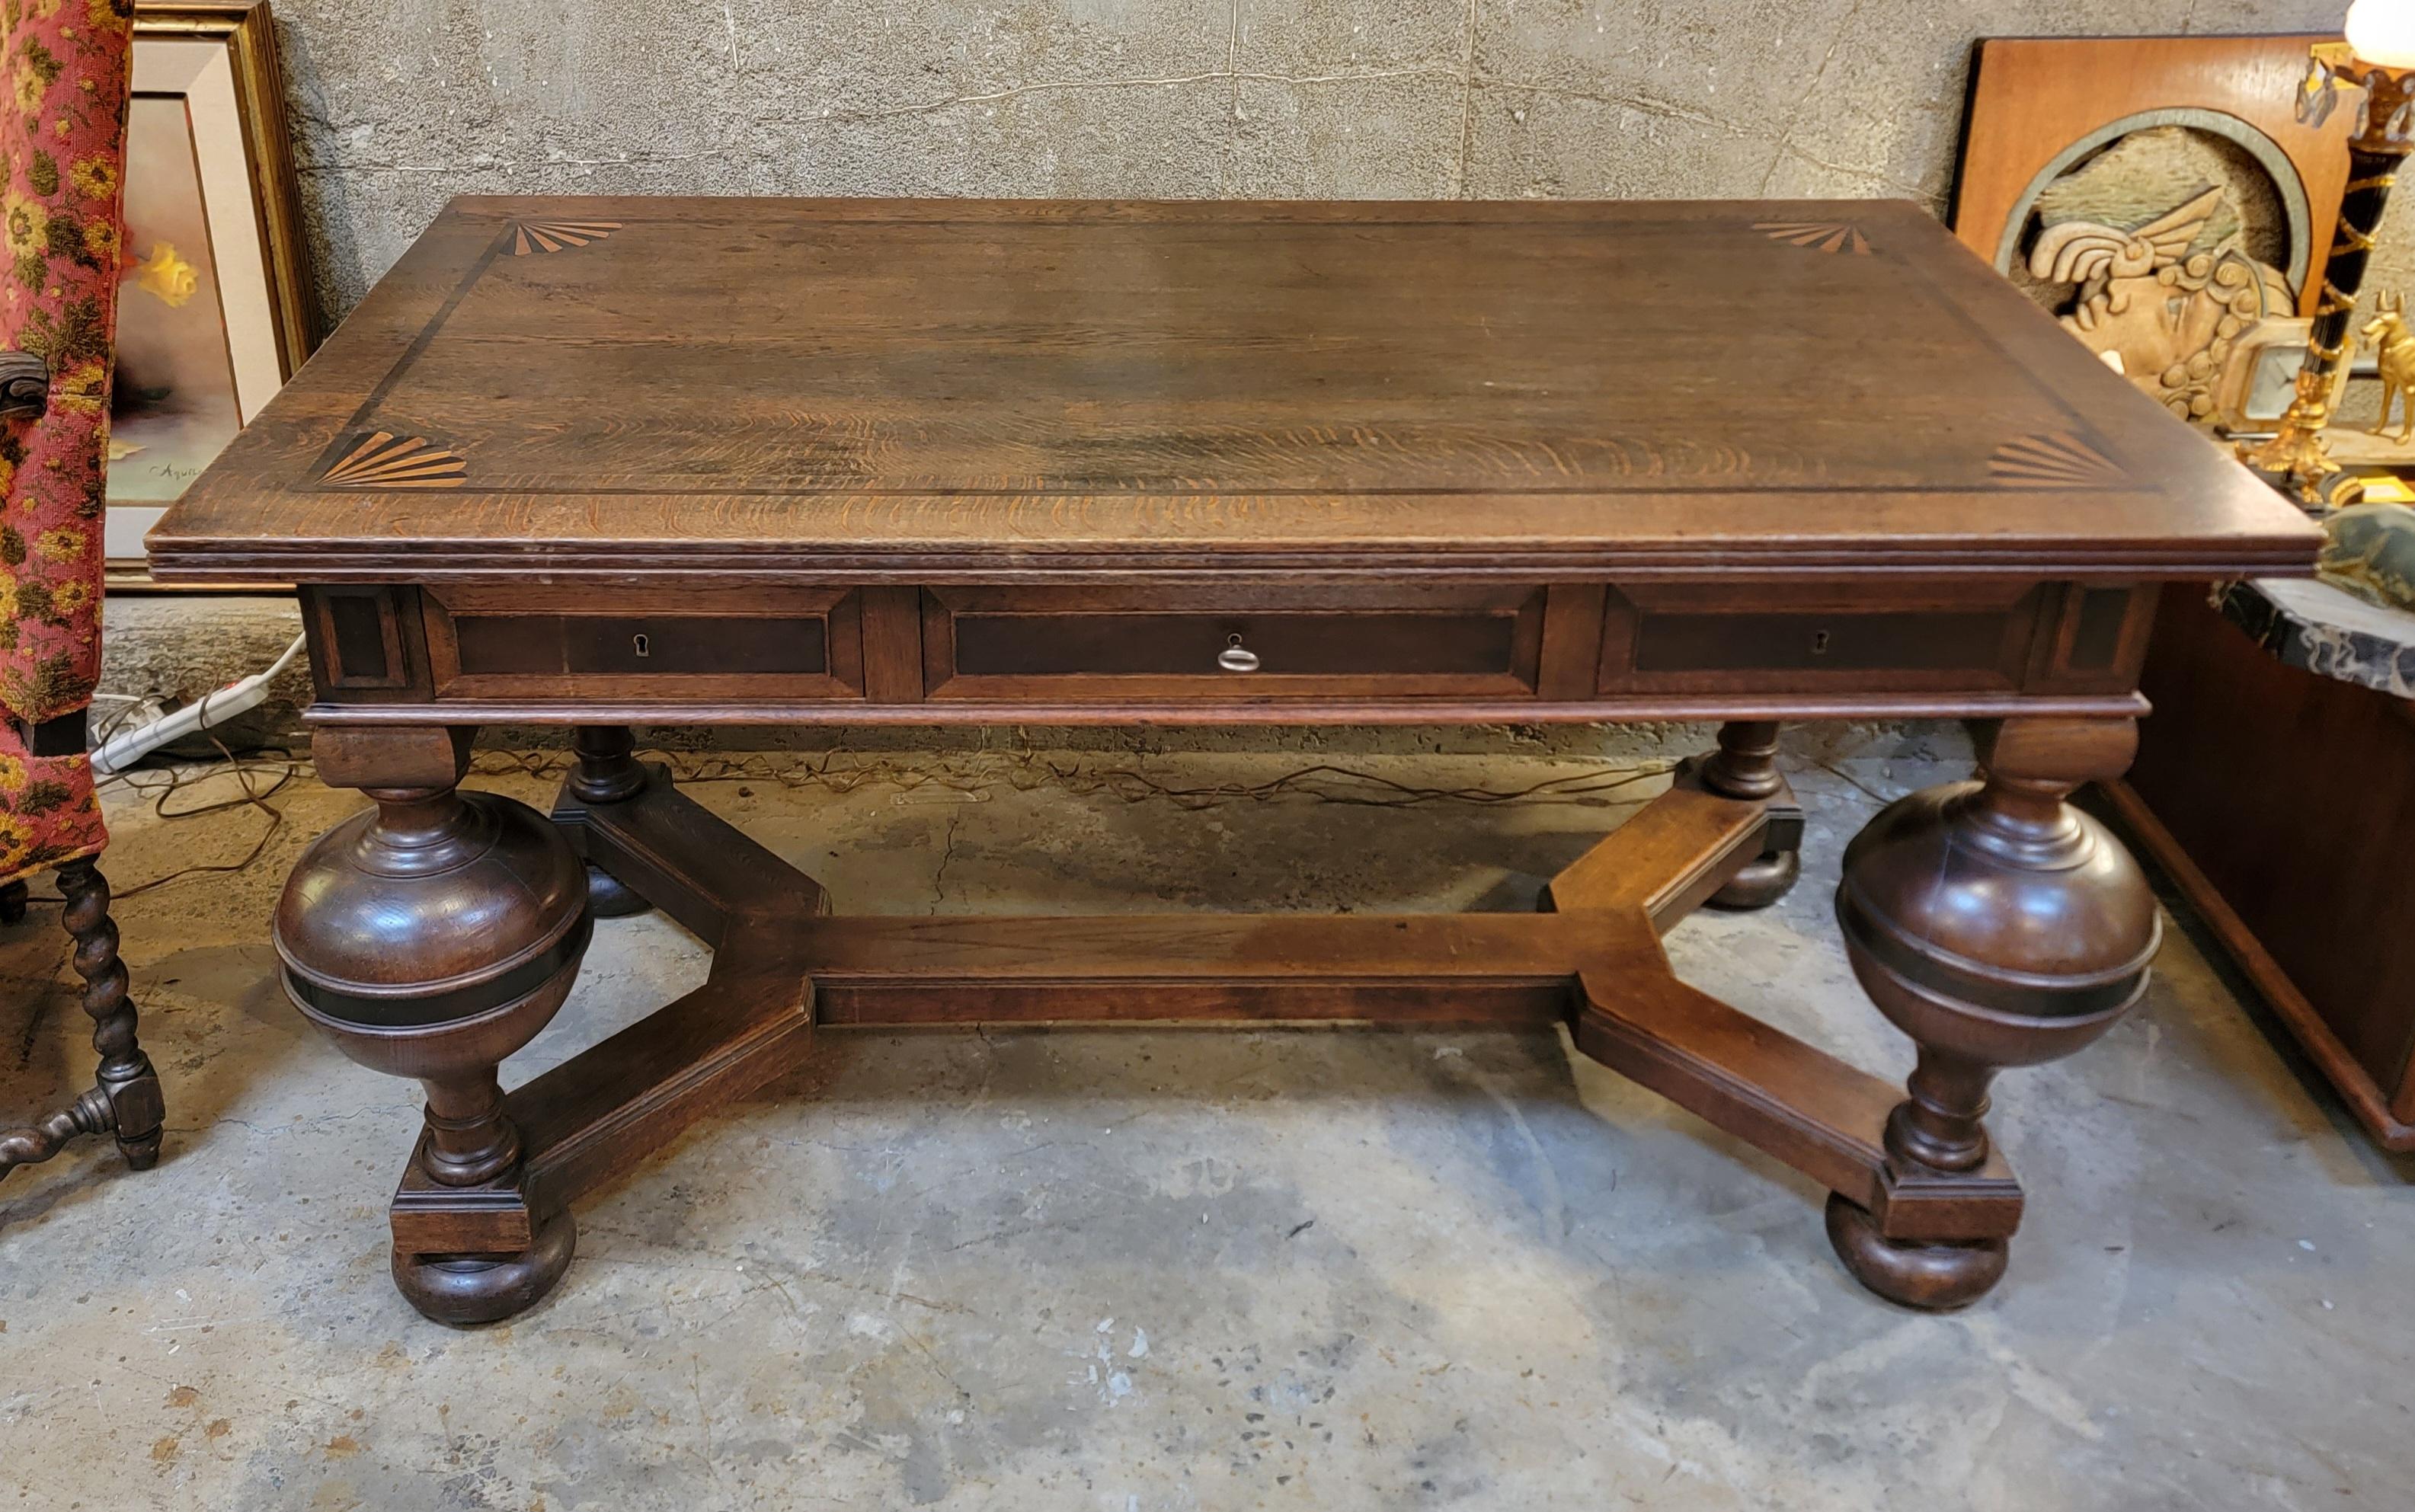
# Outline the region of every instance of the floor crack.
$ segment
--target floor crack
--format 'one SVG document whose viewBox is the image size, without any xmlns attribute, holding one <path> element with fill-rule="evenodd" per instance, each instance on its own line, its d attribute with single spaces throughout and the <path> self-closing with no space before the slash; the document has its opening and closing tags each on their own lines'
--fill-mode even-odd
<svg viewBox="0 0 2415 1512">
<path fill-rule="evenodd" d="M 958 832 L 963 815 L 960 809 L 951 814 L 943 844 L 941 857 L 934 876 L 934 890 L 932 901 L 935 912 L 945 901 L 945 880 L 948 870 L 954 859 Z"/>
</svg>

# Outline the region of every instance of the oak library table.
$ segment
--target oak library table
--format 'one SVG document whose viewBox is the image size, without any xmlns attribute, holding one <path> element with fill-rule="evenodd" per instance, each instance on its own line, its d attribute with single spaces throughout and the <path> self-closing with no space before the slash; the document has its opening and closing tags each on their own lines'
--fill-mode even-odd
<svg viewBox="0 0 2415 1512">
<path fill-rule="evenodd" d="M 2300 514 L 2100 363 L 1914 206 L 1898 202 L 1171 203 L 492 198 L 458 200 L 148 538 L 162 580 L 300 586 L 309 636 L 317 771 L 375 804 L 315 842 L 284 891 L 273 931 L 294 1003 L 356 1061 L 426 1085 L 427 1122 L 391 1205 L 395 1280 L 420 1310 L 453 1324 L 500 1320 L 532 1306 L 571 1261 L 574 1203 L 699 1117 L 780 1076 L 828 1030 L 934 1024 L 1177 1021 L 1570 1025 L 1576 1046 L 1828 1187 L 1827 1233 L 1853 1276 L 1898 1303 L 1952 1308 L 1999 1280 L 2024 1196 L 1981 1125 L 1994 1072 L 2079 1050 L 2141 997 L 2160 933 L 2153 897 L 2119 842 L 2064 799 L 2131 759 L 2142 653 L 2160 582 L 2308 573 L 2319 536 Z M 1371 723 L 1723 720 L 1716 750 L 1552 883 L 1537 915 L 1007 918 L 832 916 L 821 887 L 699 807 L 634 755 L 633 725 Z M 1979 718 L 1982 776 L 1896 801 L 1848 846 L 1836 913 L 1858 980 L 1919 1049 L 1907 1094 L 1679 981 L 1658 937 L 1698 906 L 1765 906 L 1794 880 L 1803 822 L 1773 757 L 1784 720 Z M 716 948 L 705 985 L 506 1096 L 497 1070 L 564 1002 L 596 919 L 652 905 Z M 458 786 L 474 728 L 491 723 L 572 726 L 578 762 L 551 814 Z"/>
</svg>

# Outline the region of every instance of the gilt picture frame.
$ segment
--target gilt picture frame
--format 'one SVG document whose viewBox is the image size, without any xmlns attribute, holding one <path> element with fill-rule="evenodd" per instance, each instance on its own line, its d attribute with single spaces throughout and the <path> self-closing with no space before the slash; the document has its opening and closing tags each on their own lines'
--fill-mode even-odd
<svg viewBox="0 0 2415 1512">
<path fill-rule="evenodd" d="M 116 385 L 112 404 L 106 544 L 112 590 L 148 590 L 142 534 L 296 370 L 317 343 L 317 311 L 301 230 L 298 189 L 269 0 L 137 0 L 126 189 L 125 265 L 119 293 Z"/>
</svg>

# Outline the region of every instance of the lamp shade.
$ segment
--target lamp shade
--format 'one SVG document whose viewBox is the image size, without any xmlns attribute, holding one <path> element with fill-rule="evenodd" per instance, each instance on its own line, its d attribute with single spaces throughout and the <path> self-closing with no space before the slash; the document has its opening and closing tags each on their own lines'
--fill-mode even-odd
<svg viewBox="0 0 2415 1512">
<path fill-rule="evenodd" d="M 2415 0 L 2354 0 L 2346 17 L 2345 35 L 2356 57 L 2368 64 L 2398 67 L 2415 67 Z"/>
</svg>

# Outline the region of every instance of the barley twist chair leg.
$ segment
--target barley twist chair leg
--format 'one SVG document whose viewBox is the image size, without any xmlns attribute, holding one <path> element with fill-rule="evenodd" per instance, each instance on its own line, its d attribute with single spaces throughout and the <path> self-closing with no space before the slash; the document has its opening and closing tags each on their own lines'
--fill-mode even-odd
<svg viewBox="0 0 2415 1512">
<path fill-rule="evenodd" d="M 0 1177 L 20 1166 L 50 1160 L 77 1136 L 112 1131 L 130 1168 L 147 1170 L 158 1160 L 165 1108 L 157 1073 L 138 1040 L 137 1012 L 129 990 L 128 973 L 119 956 L 117 928 L 109 912 L 110 891 L 106 879 L 90 857 L 61 865 L 57 875 L 64 900 L 63 923 L 75 942 L 74 967 L 84 982 L 83 1008 L 94 1023 L 93 1043 L 100 1058 L 97 1083 L 67 1108 L 42 1117 L 27 1128 L 0 1130 Z M 23 906 L 23 884 L 0 891 L 0 920 L 9 915 L 11 891 L 19 918 Z"/>
</svg>

